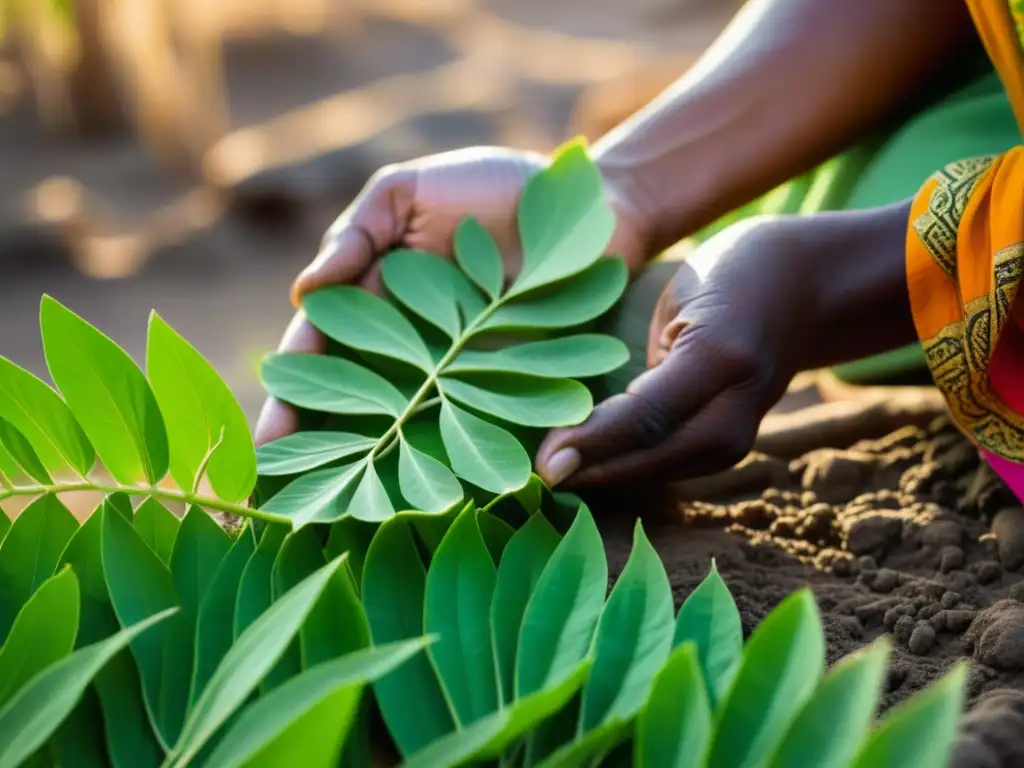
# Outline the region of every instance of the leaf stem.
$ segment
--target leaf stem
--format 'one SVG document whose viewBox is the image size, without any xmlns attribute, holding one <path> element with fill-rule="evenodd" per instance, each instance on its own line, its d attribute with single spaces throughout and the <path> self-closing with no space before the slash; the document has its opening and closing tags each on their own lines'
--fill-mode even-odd
<svg viewBox="0 0 1024 768">
<path fill-rule="evenodd" d="M 194 495 L 198 493 L 202 479 L 207 469 L 209 463 L 214 453 L 221 444 L 224 438 L 224 427 L 222 426 L 217 440 L 209 449 L 204 456 L 195 474 L 193 482 L 192 493 Z"/>
<path fill-rule="evenodd" d="M 131 496 L 144 496 L 166 501 L 180 502 L 237 515 L 242 517 L 260 519 L 268 522 L 290 524 L 290 518 L 266 512 L 250 507 L 179 490 L 162 488 L 151 486 L 127 486 L 107 485 L 86 481 L 81 482 L 42 484 L 27 486 L 13 486 L 0 491 L 0 501 L 14 497 L 40 496 L 49 493 L 55 494 L 78 491 L 90 491 L 108 494 L 121 492 Z"/>
<path fill-rule="evenodd" d="M 12 481 L 6 476 L 7 475 L 0 470 L 0 487 L 6 489 L 10 489 L 14 487 Z"/>
</svg>

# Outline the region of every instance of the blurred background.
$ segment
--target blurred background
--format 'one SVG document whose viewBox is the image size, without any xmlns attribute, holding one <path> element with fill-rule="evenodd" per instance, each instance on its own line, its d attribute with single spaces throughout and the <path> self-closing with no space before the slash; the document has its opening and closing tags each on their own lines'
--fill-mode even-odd
<svg viewBox="0 0 1024 768">
<path fill-rule="evenodd" d="M 44 375 L 37 318 L 42 293 L 56 296 L 143 361 L 147 314 L 154 308 L 214 362 L 254 420 L 262 398 L 255 371 L 260 356 L 274 348 L 291 314 L 286 292 L 292 276 L 313 257 L 323 232 L 379 165 L 477 143 L 548 150 L 577 133 L 595 139 L 687 69 L 738 8 L 742 0 L 268 0 L 0 0 L 0 354 Z"/>
</svg>

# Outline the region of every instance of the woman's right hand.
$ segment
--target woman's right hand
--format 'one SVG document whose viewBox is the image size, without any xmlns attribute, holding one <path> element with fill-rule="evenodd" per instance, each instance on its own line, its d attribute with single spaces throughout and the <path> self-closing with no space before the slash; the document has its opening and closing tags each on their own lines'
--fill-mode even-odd
<svg viewBox="0 0 1024 768">
<path fill-rule="evenodd" d="M 378 172 L 326 233 L 318 256 L 298 275 L 291 288 L 292 303 L 298 308 L 304 294 L 325 286 L 337 284 L 356 284 L 376 293 L 380 290 L 379 260 L 388 250 L 399 247 L 423 249 L 450 257 L 455 229 L 467 214 L 476 217 L 491 233 L 505 257 L 506 277 L 515 277 L 521 261 L 516 212 L 517 200 L 528 178 L 549 164 L 547 156 L 502 148 L 479 147 L 438 154 L 387 167 Z M 617 225 L 607 253 L 623 257 L 632 274 L 638 272 L 648 257 L 645 226 L 638 208 L 631 203 L 622 184 L 605 177 L 606 198 L 617 216 Z M 287 405 L 270 398 L 263 407 L 255 434 L 257 446 L 286 435 L 297 429 L 297 414 Z M 325 339 L 298 311 L 285 333 L 278 351 L 290 353 L 319 353 L 325 349 Z"/>
</svg>

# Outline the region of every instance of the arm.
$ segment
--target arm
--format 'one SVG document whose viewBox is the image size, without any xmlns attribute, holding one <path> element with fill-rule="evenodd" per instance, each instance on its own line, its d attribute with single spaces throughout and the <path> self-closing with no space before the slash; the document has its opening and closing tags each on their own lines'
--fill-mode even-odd
<svg viewBox="0 0 1024 768">
<path fill-rule="evenodd" d="M 606 177 L 623 187 L 646 228 L 652 255 L 788 179 L 815 166 L 860 137 L 909 98 L 957 49 L 971 41 L 974 30 L 964 0 L 750 0 L 720 37 L 691 70 L 644 109 L 594 145 L 594 154 Z"/>
</svg>

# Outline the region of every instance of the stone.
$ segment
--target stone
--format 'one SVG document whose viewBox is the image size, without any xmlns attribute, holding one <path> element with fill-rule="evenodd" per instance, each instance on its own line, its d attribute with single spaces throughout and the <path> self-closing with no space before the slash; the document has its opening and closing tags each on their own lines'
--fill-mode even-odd
<svg viewBox="0 0 1024 768">
<path fill-rule="evenodd" d="M 941 598 L 941 604 L 942 608 L 949 609 L 954 608 L 960 601 L 960 595 L 953 591 L 946 591 Z"/>
<path fill-rule="evenodd" d="M 874 511 L 859 516 L 844 524 L 847 549 L 855 555 L 880 553 L 885 551 L 899 542 L 902 532 L 902 521 L 900 516 L 879 511 Z"/>
<path fill-rule="evenodd" d="M 909 642 L 911 636 L 914 631 L 917 624 L 914 618 L 904 615 L 899 618 L 894 626 L 893 633 L 894 639 L 901 644 L 905 644 Z"/>
<path fill-rule="evenodd" d="M 895 571 L 889 568 L 882 568 L 877 571 L 872 585 L 872 589 L 877 592 L 884 593 L 889 593 L 898 586 L 899 578 L 899 574 Z"/>
<path fill-rule="evenodd" d="M 908 647 L 911 652 L 918 655 L 923 655 L 927 653 L 934 643 L 936 636 L 936 632 L 934 628 L 927 623 L 919 623 L 913 630 L 908 642 Z"/>
<path fill-rule="evenodd" d="M 963 550 L 959 546 L 947 545 L 942 548 L 939 557 L 939 568 L 941 572 L 946 573 L 959 569 L 963 566 L 965 558 Z"/>
<path fill-rule="evenodd" d="M 1003 571 L 1002 566 L 994 561 L 988 560 L 973 564 L 972 569 L 976 576 L 979 584 L 985 585 L 994 583 L 1001 578 Z"/>
<path fill-rule="evenodd" d="M 1013 572 L 1024 564 L 1024 508 L 1018 507 L 1006 507 L 997 511 L 994 516 L 991 528 L 997 542 L 999 558 L 1004 568 Z"/>
<path fill-rule="evenodd" d="M 937 519 L 927 524 L 922 533 L 922 544 L 937 549 L 947 546 L 960 545 L 964 533 L 961 524 L 953 520 Z"/>
</svg>

